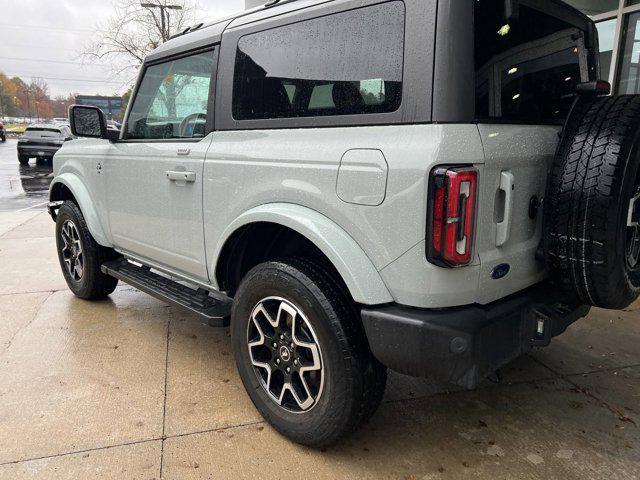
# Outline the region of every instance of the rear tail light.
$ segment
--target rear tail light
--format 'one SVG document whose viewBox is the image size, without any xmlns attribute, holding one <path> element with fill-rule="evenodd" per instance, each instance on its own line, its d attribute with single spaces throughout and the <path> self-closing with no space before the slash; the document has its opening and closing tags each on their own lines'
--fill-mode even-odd
<svg viewBox="0 0 640 480">
<path fill-rule="evenodd" d="M 472 167 L 463 167 L 436 167 L 431 173 L 430 178 L 429 199 L 428 238 L 427 257 L 430 262 L 443 267 L 455 267 L 467 265 L 473 260 L 473 243 L 475 231 L 475 216 L 478 171 Z"/>
</svg>

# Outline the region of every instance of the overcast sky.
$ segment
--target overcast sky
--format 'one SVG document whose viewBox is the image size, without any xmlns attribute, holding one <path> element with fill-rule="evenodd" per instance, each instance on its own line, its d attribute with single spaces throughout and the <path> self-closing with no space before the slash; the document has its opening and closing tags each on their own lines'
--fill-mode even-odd
<svg viewBox="0 0 640 480">
<path fill-rule="evenodd" d="M 90 42 L 96 26 L 102 18 L 108 17 L 113 6 L 113 0 L 0 0 L 0 71 L 11 77 L 18 76 L 28 83 L 34 77 L 43 78 L 48 84 L 52 96 L 74 93 L 89 94 L 121 94 L 129 85 L 131 73 L 114 77 L 110 69 L 103 65 L 83 65 L 79 55 L 83 46 Z M 202 8 L 197 16 L 200 21 L 228 15 L 243 9 L 245 0 L 197 0 Z"/>
</svg>

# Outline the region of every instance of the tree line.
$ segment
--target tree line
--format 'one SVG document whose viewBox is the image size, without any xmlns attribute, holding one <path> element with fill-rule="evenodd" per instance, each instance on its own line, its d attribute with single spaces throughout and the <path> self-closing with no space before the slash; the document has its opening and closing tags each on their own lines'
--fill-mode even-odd
<svg viewBox="0 0 640 480">
<path fill-rule="evenodd" d="M 57 117 L 66 117 L 69 106 L 73 104 L 75 99 L 75 93 L 64 96 L 60 95 L 52 98 L 49 92 L 49 87 L 45 81 L 37 78 L 28 83 L 18 77 L 10 78 L 0 71 L 0 117 L 9 117 L 40 118 L 47 119 Z"/>
</svg>

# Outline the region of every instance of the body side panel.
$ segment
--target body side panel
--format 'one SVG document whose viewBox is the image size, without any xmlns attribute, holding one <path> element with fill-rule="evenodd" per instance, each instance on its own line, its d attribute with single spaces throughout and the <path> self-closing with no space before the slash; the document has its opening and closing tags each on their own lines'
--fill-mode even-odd
<svg viewBox="0 0 640 480">
<path fill-rule="evenodd" d="M 213 250 L 212 258 L 218 259 L 226 241 L 237 229 L 249 224 L 259 222 L 269 222 L 279 224 L 292 229 L 304 236 L 314 244 L 324 253 L 341 275 L 353 297 L 357 302 L 371 305 L 393 302 L 393 299 L 372 263 L 356 242 L 342 229 L 325 216 L 313 210 L 299 205 L 282 203 L 263 204 L 244 213 L 237 218 L 222 232 Z M 213 264 L 210 270 L 214 273 L 217 265 Z"/>
<path fill-rule="evenodd" d="M 112 247 L 112 240 L 109 231 L 105 193 L 105 177 L 102 171 L 102 166 L 106 153 L 110 147 L 110 141 L 84 138 L 65 143 L 59 151 L 54 156 L 53 167 L 54 179 L 50 186 L 50 193 L 55 184 L 62 183 L 70 190 L 76 199 L 87 223 L 89 230 L 98 244 L 105 246 Z"/>
<path fill-rule="evenodd" d="M 202 227 L 202 172 L 205 155 L 212 138 L 212 134 L 197 141 L 145 142 L 117 142 L 112 144 L 105 156 L 105 172 L 107 179 L 108 216 L 113 244 L 121 250 L 153 260 L 175 270 L 203 281 L 208 279 Z M 168 172 L 188 172 L 193 175 L 193 182 L 172 181 L 167 177 Z"/>
<path fill-rule="evenodd" d="M 364 253 L 376 270 L 380 271 L 420 243 L 424 243 L 426 228 L 428 174 L 435 165 L 451 163 L 482 164 L 484 159 L 479 133 L 476 125 L 415 125 L 411 126 L 373 126 L 369 127 L 234 131 L 215 132 L 205 163 L 203 197 L 206 247 L 210 274 L 215 271 L 215 265 L 226 236 L 232 234 L 227 228 L 246 212 L 266 204 L 293 204 L 310 211 L 338 226 Z M 337 196 L 336 187 L 340 162 L 345 152 L 353 148 L 370 149 L 382 152 L 389 166 L 386 197 L 378 207 L 346 203 Z M 424 255 L 410 266 L 404 277 L 428 278 L 421 296 L 429 298 L 432 288 L 438 290 L 436 273 L 445 271 L 429 263 Z M 404 281 L 387 286 L 394 299 L 402 298 L 402 291 L 414 289 Z M 370 275 L 354 276 L 354 282 L 364 285 L 353 290 L 369 290 Z M 319 229 L 308 216 L 303 225 L 308 230 Z M 473 290 L 477 287 L 477 277 L 464 279 Z M 336 247 L 318 245 L 323 251 Z"/>
</svg>

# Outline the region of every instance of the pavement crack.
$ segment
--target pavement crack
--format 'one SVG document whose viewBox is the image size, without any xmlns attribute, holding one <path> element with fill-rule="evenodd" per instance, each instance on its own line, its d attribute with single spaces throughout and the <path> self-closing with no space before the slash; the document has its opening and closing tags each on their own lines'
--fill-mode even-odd
<svg viewBox="0 0 640 480">
<path fill-rule="evenodd" d="M 150 438 L 148 439 L 136 440 L 122 443 L 98 447 L 89 448 L 59 453 L 49 455 L 45 455 L 17 460 L 2 462 L 0 466 L 10 465 L 15 464 L 47 459 L 55 458 L 72 455 L 109 449 L 121 447 L 141 444 L 161 440 L 158 438 Z"/>
<path fill-rule="evenodd" d="M 196 431 L 184 433 L 177 434 L 166 436 L 166 439 L 182 438 L 188 436 L 208 433 L 215 432 L 224 432 L 230 430 L 261 424 L 265 424 L 267 422 L 264 420 L 258 420 L 249 422 L 222 427 L 212 428 Z"/>
<path fill-rule="evenodd" d="M 52 296 L 54 292 L 48 292 L 48 294 L 38 305 L 34 313 L 29 321 L 25 324 L 18 328 L 8 341 L 3 344 L 3 348 L 0 352 L 0 357 L 2 357 L 11 346 L 14 340 L 20 332 L 29 327 L 39 314 L 45 302 Z"/>
<path fill-rule="evenodd" d="M 0 466 L 15 464 L 60 457 L 97 451 L 115 448 L 135 445 L 158 441 L 164 442 L 164 440 L 214 432 L 221 432 L 254 425 L 265 424 L 265 420 L 260 420 L 227 426 L 223 427 L 207 429 L 166 436 L 164 434 L 160 437 L 156 437 L 125 442 L 109 445 L 89 448 L 33 457 L 3 462 L 0 462 Z"/>
<path fill-rule="evenodd" d="M 573 381 L 570 377 L 576 375 L 566 375 L 557 371 L 531 355 L 531 358 L 545 368 L 557 375 L 561 379 L 570 384 L 575 392 L 580 393 L 594 400 L 615 415 L 620 421 L 633 424 L 637 428 L 639 428 L 638 423 L 632 418 L 625 414 L 622 410 L 599 397 L 593 393 L 587 388 Z M 622 369 L 617 367 L 615 370 Z"/>
<path fill-rule="evenodd" d="M 55 293 L 55 292 L 64 290 L 66 289 L 56 289 L 52 290 L 44 290 L 28 291 L 12 292 L 0 293 L 0 296 L 5 296 L 24 295 L 30 294 L 45 293 Z"/>
<path fill-rule="evenodd" d="M 160 464 L 159 478 L 163 480 L 164 456 L 164 447 L 165 441 L 167 437 L 165 432 L 166 430 L 166 415 L 167 397 L 168 375 L 169 341 L 170 343 L 170 332 L 171 318 L 167 322 L 166 344 L 165 359 L 164 391 L 163 406 L 162 429 L 161 441 Z"/>
<path fill-rule="evenodd" d="M 4 237 L 12 232 L 17 229 L 23 226 L 32 220 L 40 214 L 45 212 L 39 212 L 34 215 L 30 217 L 26 220 L 0 235 L 0 240 L 5 239 Z"/>
</svg>

